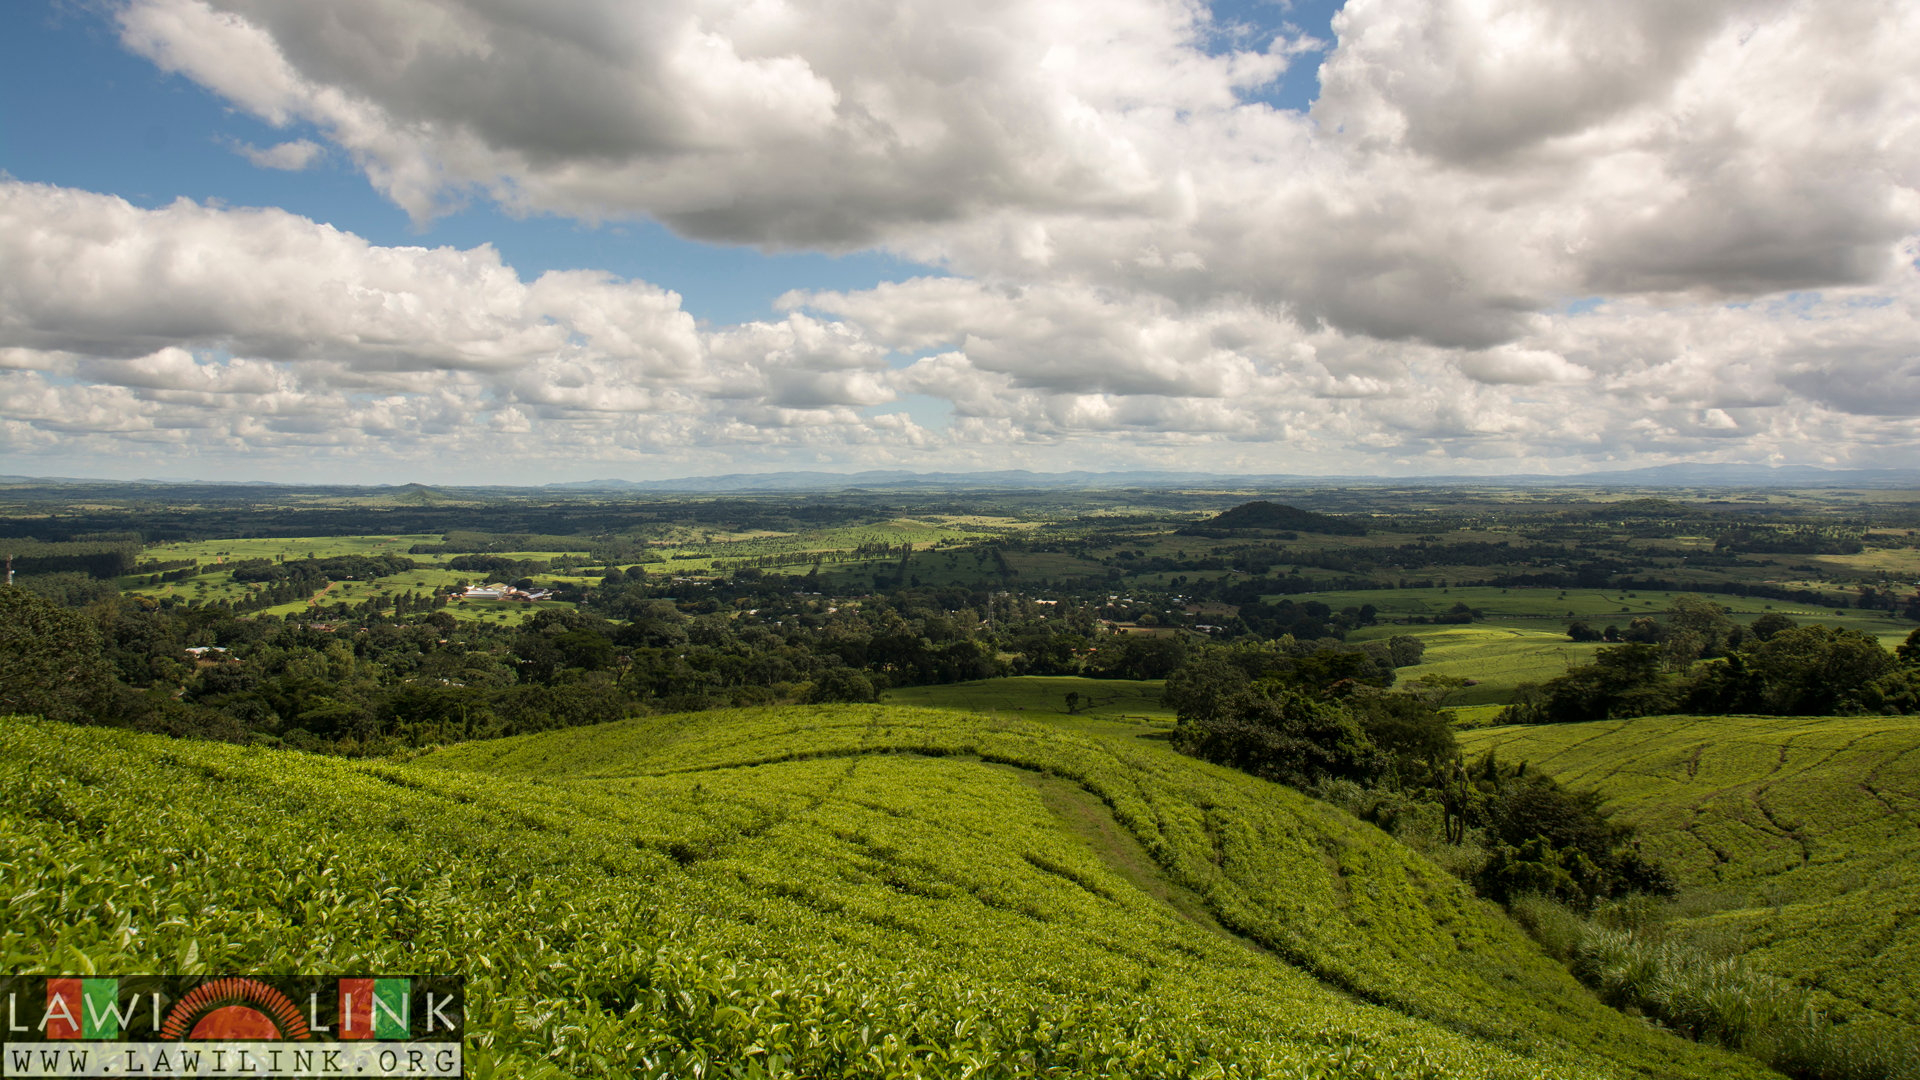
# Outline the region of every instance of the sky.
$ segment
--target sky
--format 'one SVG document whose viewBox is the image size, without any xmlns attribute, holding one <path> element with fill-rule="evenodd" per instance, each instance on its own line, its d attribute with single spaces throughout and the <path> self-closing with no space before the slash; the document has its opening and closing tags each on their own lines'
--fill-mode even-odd
<svg viewBox="0 0 1920 1080">
<path fill-rule="evenodd" d="M 0 6 L 0 474 L 477 485 L 778 471 L 1168 470 L 1333 475 L 1572 473 L 1683 461 L 1920 468 L 1920 1 L 1632 0 L 1577 6 L 1558 0 L 975 0 L 329 0 L 22 0 Z"/>
</svg>

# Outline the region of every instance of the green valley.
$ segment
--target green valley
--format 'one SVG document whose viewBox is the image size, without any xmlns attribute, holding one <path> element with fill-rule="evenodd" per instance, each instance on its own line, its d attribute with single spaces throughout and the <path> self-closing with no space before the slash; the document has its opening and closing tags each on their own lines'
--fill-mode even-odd
<svg viewBox="0 0 1920 1080">
<path fill-rule="evenodd" d="M 0 488 L 0 546 L 18 577 L 0 590 L 0 716 L 0 858 L 11 886 L 4 963 L 34 974 L 160 970 L 317 978 L 366 969 L 465 976 L 474 994 L 468 1065 L 475 1076 L 1762 1076 L 1854 1080 L 1915 1077 L 1913 750 L 1920 713 L 1920 510 L 1901 492 L 1652 493 L 1540 488 L 1041 491 L 896 490 L 723 496 L 531 489 L 186 489 L 47 484 Z"/>
</svg>

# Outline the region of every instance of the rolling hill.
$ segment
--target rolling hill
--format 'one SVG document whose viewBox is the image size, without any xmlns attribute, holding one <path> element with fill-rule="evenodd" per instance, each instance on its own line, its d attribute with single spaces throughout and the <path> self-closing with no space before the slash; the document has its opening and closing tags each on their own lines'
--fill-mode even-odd
<svg viewBox="0 0 1920 1080">
<path fill-rule="evenodd" d="M 1711 951 L 1738 951 L 1763 971 L 1796 980 L 1819 991 L 1829 1012 L 1909 1047 L 1920 1041 L 1920 834 L 1920 717 L 1668 717 L 1543 726 L 1490 728 L 1462 734 L 1462 747 L 1474 754 L 1491 748 L 1506 762 L 1524 761 L 1575 788 L 1598 789 L 1621 821 L 1635 825 L 1646 849 L 1674 869 L 1683 886 L 1674 931 Z"/>
<path fill-rule="evenodd" d="M 1288 790 L 1173 754 L 1152 728 L 1108 720 L 1100 731 L 943 710 L 849 706 L 763 709 L 649 718 L 436 749 L 407 762 L 358 762 L 12 719 L 0 720 L 0 869 L 12 890 L 0 961 L 19 970 L 251 971 L 271 975 L 383 970 L 465 974 L 475 1006 L 469 1065 L 477 1075 L 910 1075 L 1608 1077 L 1768 1076 L 1752 1062 L 1683 1041 L 1601 1006 L 1497 912 L 1445 873 L 1370 826 Z"/>
<path fill-rule="evenodd" d="M 1266 530 L 1299 531 L 1335 535 L 1362 535 L 1366 532 L 1364 525 L 1345 519 L 1266 501 L 1254 501 L 1234 507 L 1200 523 L 1196 528 L 1203 530 Z"/>
</svg>

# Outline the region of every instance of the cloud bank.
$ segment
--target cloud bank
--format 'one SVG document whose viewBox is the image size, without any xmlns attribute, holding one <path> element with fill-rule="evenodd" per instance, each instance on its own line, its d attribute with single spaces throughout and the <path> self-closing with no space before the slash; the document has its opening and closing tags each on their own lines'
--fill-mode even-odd
<svg viewBox="0 0 1920 1080">
<path fill-rule="evenodd" d="M 325 4 L 136 0 L 116 9 L 123 44 L 290 134 L 254 161 L 292 169 L 334 152 L 422 222 L 470 198 L 592 222 L 651 218 L 695 239 L 782 249 L 886 249 L 930 267 L 929 275 L 852 294 L 797 289 L 760 323 L 698 326 L 668 288 L 581 269 L 524 279 L 493 251 L 384 247 L 284 212 L 178 204 L 146 211 L 104 194 L 0 184 L 0 258 L 23 271 L 0 283 L 0 438 L 15 451 L 169 452 L 189 443 L 255 455 L 383 453 L 398 461 L 598 462 L 680 473 L 752 464 L 1154 464 L 1276 471 L 1477 471 L 1670 458 L 1919 464 L 1920 142 L 1920 7 L 1902 2 L 1627 2 L 1592 11 L 1541 0 L 1348 0 L 1310 112 L 1276 109 L 1253 98 L 1302 54 L 1286 35 L 1221 52 L 1206 8 L 1175 0 L 950 4 L 864 0 L 539 4 L 441 0 Z"/>
</svg>

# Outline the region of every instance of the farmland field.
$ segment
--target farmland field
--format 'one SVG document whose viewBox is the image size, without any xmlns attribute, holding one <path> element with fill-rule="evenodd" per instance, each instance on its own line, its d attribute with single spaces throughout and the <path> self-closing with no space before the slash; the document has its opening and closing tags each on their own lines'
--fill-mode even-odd
<svg viewBox="0 0 1920 1080">
<path fill-rule="evenodd" d="M 1599 789 L 1620 819 L 1636 826 L 1647 850 L 1674 867 L 1683 884 L 1677 932 L 1714 951 L 1740 951 L 1764 971 L 1802 981 L 1826 994 L 1835 1013 L 1859 1023 L 1881 1025 L 1911 1043 L 1920 1029 L 1920 720 L 1914 717 L 1646 717 L 1580 724 L 1493 728 L 1462 734 L 1463 749 L 1473 753 L 1491 749 L 1508 762 L 1524 760 L 1574 787 Z"/>
<path fill-rule="evenodd" d="M 1453 676 L 1472 680 L 1476 684 L 1457 691 L 1446 700 L 1449 705 L 1503 704 L 1512 700 L 1514 690 L 1523 683 L 1540 683 L 1565 673 L 1572 666 L 1590 662 L 1600 644 L 1571 642 L 1563 632 L 1475 624 L 1443 627 L 1376 628 L 1355 636 L 1356 641 L 1410 632 L 1426 646 L 1421 664 L 1397 669 L 1397 680 L 1402 683 L 1431 675 Z"/>
<path fill-rule="evenodd" d="M 1753 1063 L 1680 1040 L 1600 1006 L 1491 907 L 1381 832 L 1286 789 L 1172 754 L 1147 725 L 1098 735 L 1007 716 L 873 706 L 739 710 L 643 719 L 437 749 L 406 762 L 359 762 L 13 719 L 0 721 L 0 863 L 12 890 L 0 961 L 19 969 L 309 972 L 388 969 L 468 975 L 475 1075 L 712 1075 L 753 1064 L 771 1075 L 1452 1076 L 1762 1076 Z"/>
</svg>

